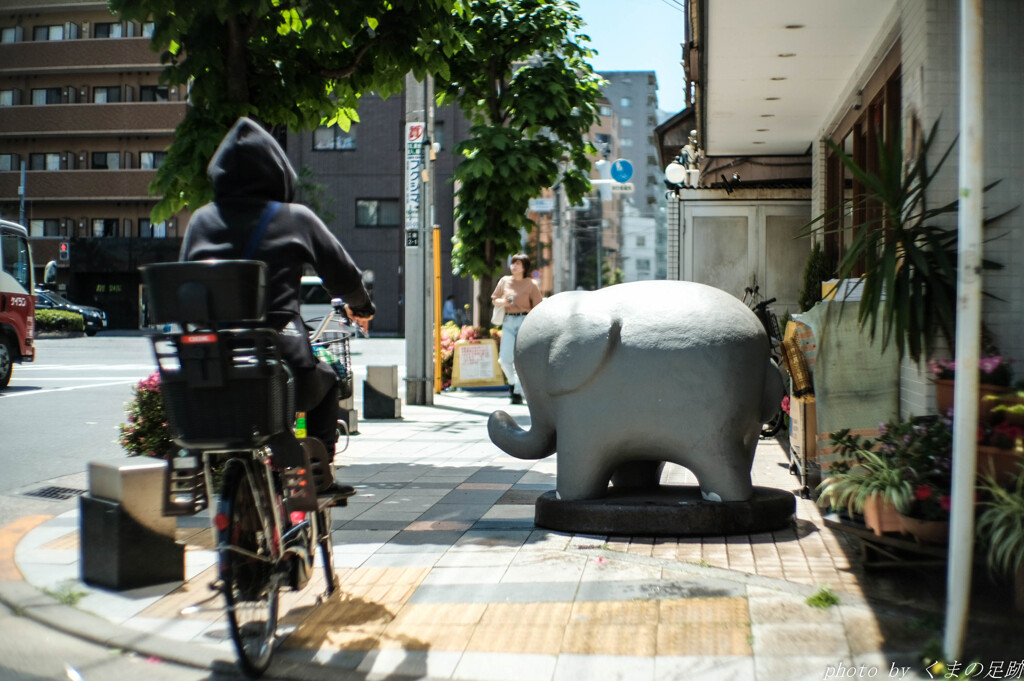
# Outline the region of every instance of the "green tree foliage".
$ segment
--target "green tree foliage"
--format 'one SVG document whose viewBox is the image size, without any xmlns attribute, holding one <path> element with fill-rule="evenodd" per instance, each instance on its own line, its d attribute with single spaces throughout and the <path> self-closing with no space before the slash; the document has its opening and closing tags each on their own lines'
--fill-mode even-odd
<svg viewBox="0 0 1024 681">
<path fill-rule="evenodd" d="M 384 97 L 401 92 L 406 74 L 448 73 L 446 59 L 461 46 L 455 23 L 462 10 L 463 0 L 192 0 L 108 0 L 110 10 L 126 19 L 156 22 L 151 47 L 160 54 L 165 67 L 160 82 L 175 86 L 189 86 L 191 105 L 149 190 L 163 197 L 153 210 L 152 219 L 162 221 L 187 205 L 195 207 L 213 198 L 204 168 L 229 126 L 243 114 L 271 127 L 308 131 L 323 123 L 348 129 L 358 119 L 356 108 L 361 94 L 375 91 Z"/>
<path fill-rule="evenodd" d="M 585 137 L 597 117 L 601 81 L 587 61 L 594 52 L 584 45 L 590 38 L 577 32 L 582 28 L 578 4 L 571 0 L 466 0 L 467 10 L 457 28 L 467 43 L 465 48 L 449 56 L 447 73 L 437 72 L 436 81 L 439 102 L 456 102 L 471 121 L 470 137 L 455 148 L 463 158 L 455 171 L 457 228 L 452 257 L 454 273 L 481 279 L 481 304 L 488 305 L 493 280 L 507 257 L 521 250 L 521 230 L 531 231 L 533 224 L 527 217 L 529 199 L 539 196 L 542 189 L 561 182 L 571 203 L 579 203 L 590 187 L 588 153 L 596 153 Z"/>
</svg>

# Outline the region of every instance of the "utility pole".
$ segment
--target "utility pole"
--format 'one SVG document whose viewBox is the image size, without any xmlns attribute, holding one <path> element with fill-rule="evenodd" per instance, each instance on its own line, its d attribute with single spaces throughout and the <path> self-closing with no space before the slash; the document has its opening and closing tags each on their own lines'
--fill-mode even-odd
<svg viewBox="0 0 1024 681">
<path fill-rule="evenodd" d="M 405 157 L 405 296 L 406 374 L 406 403 L 412 405 L 429 405 L 433 403 L 433 345 L 430 331 L 433 290 L 429 231 L 428 227 L 433 221 L 433 207 L 430 172 L 430 147 L 433 125 L 432 80 L 428 75 L 423 83 L 418 82 L 412 74 L 407 74 L 405 87 L 406 105 L 406 122 L 404 134 Z"/>
</svg>

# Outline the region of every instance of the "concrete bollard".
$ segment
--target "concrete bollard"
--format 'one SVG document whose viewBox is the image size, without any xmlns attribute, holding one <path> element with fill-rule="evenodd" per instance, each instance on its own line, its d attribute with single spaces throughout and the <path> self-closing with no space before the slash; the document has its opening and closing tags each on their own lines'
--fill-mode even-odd
<svg viewBox="0 0 1024 681">
<path fill-rule="evenodd" d="M 371 419 L 392 419 L 401 418 L 401 401 L 398 395 L 398 366 L 367 366 L 367 377 L 364 383 L 364 394 L 363 398 L 364 418 Z"/>
<path fill-rule="evenodd" d="M 90 462 L 88 467 L 89 491 L 80 498 L 81 578 L 86 584 L 117 590 L 131 589 L 184 580 L 185 572 L 184 545 L 175 542 L 176 518 L 162 516 L 166 462 L 151 456 Z"/>
<path fill-rule="evenodd" d="M 346 426 L 350 435 L 358 433 L 358 416 L 354 400 L 354 395 L 350 395 L 348 398 L 339 401 L 339 420 L 343 422 Z"/>
</svg>

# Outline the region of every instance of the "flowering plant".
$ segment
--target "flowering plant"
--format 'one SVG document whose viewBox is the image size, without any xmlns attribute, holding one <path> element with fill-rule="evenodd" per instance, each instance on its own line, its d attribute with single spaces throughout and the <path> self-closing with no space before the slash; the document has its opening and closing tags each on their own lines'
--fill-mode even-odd
<svg viewBox="0 0 1024 681">
<path fill-rule="evenodd" d="M 1010 366 L 1013 360 L 999 355 L 989 355 L 979 359 L 980 382 L 984 384 L 1003 386 L 1009 386 L 1012 378 Z M 929 370 L 937 380 L 951 380 L 955 378 L 956 366 L 955 360 L 949 359 L 932 359 L 928 361 Z"/>
<path fill-rule="evenodd" d="M 146 378 L 140 381 L 132 388 L 133 398 L 126 405 L 127 423 L 120 424 L 120 444 L 130 456 L 147 455 L 165 459 L 175 448 L 170 436 L 160 390 L 160 379 L 159 372 L 155 372 Z"/>
<path fill-rule="evenodd" d="M 858 487 L 855 498 L 859 500 L 868 493 L 879 493 L 894 504 L 899 512 L 911 517 L 931 520 L 948 518 L 952 473 L 952 418 L 948 414 L 940 417 L 925 417 L 879 424 L 877 438 L 859 438 L 845 429 L 832 434 L 831 441 L 844 460 L 835 463 L 829 473 L 833 488 L 836 481 Z"/>
<path fill-rule="evenodd" d="M 979 425 L 978 430 L 978 444 L 988 446 L 992 446 L 1001 449 L 1010 449 L 1014 448 L 1019 440 L 1024 439 L 1024 428 L 1012 424 L 1006 421 L 1001 421 L 993 425 L 989 424 Z"/>
</svg>

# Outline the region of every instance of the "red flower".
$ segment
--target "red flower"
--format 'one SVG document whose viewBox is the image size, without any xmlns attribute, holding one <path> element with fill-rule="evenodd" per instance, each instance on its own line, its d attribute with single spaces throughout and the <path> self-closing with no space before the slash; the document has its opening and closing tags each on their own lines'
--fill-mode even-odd
<svg viewBox="0 0 1024 681">
<path fill-rule="evenodd" d="M 939 498 L 939 503 L 943 510 L 949 511 L 951 507 L 951 495 L 944 495 Z"/>
<path fill-rule="evenodd" d="M 920 500 L 926 500 L 932 497 L 933 493 L 932 487 L 928 485 L 921 485 L 916 488 L 914 493 L 915 499 Z"/>
</svg>

